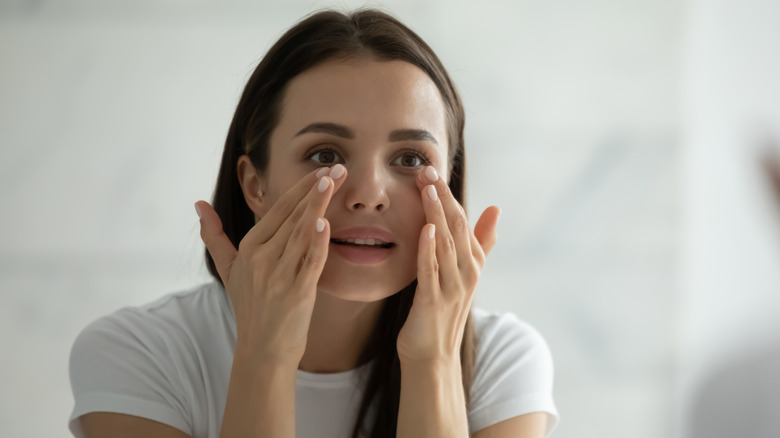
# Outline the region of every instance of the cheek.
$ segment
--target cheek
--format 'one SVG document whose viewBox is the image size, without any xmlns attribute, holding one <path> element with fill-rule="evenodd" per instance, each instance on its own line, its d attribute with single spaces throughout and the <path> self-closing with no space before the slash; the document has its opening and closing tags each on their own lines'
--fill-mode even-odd
<svg viewBox="0 0 780 438">
<path fill-rule="evenodd" d="M 403 198 L 399 200 L 397 207 L 403 211 L 403 215 L 418 222 L 425 222 L 425 214 L 422 199 L 422 195 L 415 185 L 414 187 L 405 192 Z"/>
<path fill-rule="evenodd" d="M 400 217 L 404 224 L 404 228 L 408 234 L 407 238 L 411 241 L 416 252 L 418 244 L 420 233 L 423 227 L 427 222 L 420 194 L 416 187 L 414 192 L 406 199 L 401 207 L 402 212 Z"/>
</svg>

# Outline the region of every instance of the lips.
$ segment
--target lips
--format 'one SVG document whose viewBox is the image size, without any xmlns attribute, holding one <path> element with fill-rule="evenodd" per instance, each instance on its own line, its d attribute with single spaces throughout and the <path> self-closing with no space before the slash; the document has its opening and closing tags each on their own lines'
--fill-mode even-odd
<svg viewBox="0 0 780 438">
<path fill-rule="evenodd" d="M 349 262 L 356 264 L 371 264 L 378 263 L 389 257 L 393 249 L 396 245 L 392 234 L 379 228 L 371 227 L 353 227 L 351 228 L 338 230 L 332 233 L 331 244 L 336 253 Z"/>
<path fill-rule="evenodd" d="M 336 244 L 343 245 L 365 246 L 389 248 L 396 245 L 391 233 L 382 229 L 374 227 L 353 227 L 334 231 L 331 235 L 331 242 Z"/>
</svg>

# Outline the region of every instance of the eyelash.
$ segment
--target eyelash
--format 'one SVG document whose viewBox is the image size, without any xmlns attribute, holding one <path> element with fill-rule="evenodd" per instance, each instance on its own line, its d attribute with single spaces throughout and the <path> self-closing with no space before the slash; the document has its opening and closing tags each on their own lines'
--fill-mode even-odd
<svg viewBox="0 0 780 438">
<path fill-rule="evenodd" d="M 416 147 L 412 147 L 404 150 L 402 154 L 398 156 L 402 157 L 407 154 L 412 155 L 419 159 L 422 163 L 421 166 L 428 166 L 432 164 L 426 152 Z M 340 155 L 337 151 L 332 148 L 328 147 L 320 147 L 322 148 L 317 148 L 307 153 L 305 157 L 306 160 L 311 160 L 313 156 L 318 153 L 325 152 L 331 152 L 340 157 Z M 336 164 L 334 163 L 320 163 L 323 164 Z"/>
</svg>

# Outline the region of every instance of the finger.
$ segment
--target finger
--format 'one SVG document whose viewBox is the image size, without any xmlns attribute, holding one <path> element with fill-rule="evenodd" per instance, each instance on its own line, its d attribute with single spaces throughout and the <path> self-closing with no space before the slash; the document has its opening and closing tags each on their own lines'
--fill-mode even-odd
<svg viewBox="0 0 780 438">
<path fill-rule="evenodd" d="M 460 274 L 458 263 L 458 246 L 450 231 L 441 202 L 433 185 L 428 185 L 422 191 L 421 196 L 426 219 L 427 222 L 434 224 L 436 228 L 435 237 L 436 256 L 439 267 L 439 282 L 442 290 L 451 290 L 457 284 Z M 467 256 L 471 257 L 471 252 L 469 251 Z"/>
<path fill-rule="evenodd" d="M 221 220 L 216 212 L 208 202 L 200 200 L 195 203 L 195 208 L 200 220 L 200 236 L 213 260 L 219 274 L 224 284 L 228 283 L 230 268 L 237 255 L 237 250 L 224 232 Z"/>
<path fill-rule="evenodd" d="M 337 165 L 332 169 L 341 169 L 336 172 L 332 171 L 328 174 L 338 178 L 334 180 L 331 176 L 323 176 L 310 188 L 309 192 L 279 228 L 275 234 L 267 243 L 270 249 L 274 252 L 276 257 L 280 258 L 284 252 L 290 241 L 291 236 L 295 229 L 303 218 L 312 201 L 321 206 L 319 213 L 310 220 L 314 220 L 318 217 L 323 217 L 333 193 L 341 187 L 346 178 L 346 168 L 341 165 Z M 329 182 L 323 183 L 323 179 L 327 179 Z M 328 183 L 327 187 L 321 186 Z"/>
<path fill-rule="evenodd" d="M 318 218 L 315 222 L 315 232 L 311 239 L 311 243 L 301 261 L 299 270 L 294 282 L 295 290 L 305 291 L 314 288 L 318 282 L 326 261 L 328 253 L 330 240 L 330 229 L 329 222 L 324 218 Z"/>
<path fill-rule="evenodd" d="M 441 178 L 433 167 L 429 166 L 424 169 L 418 176 L 418 181 L 423 180 L 435 187 L 446 219 L 447 226 L 455 242 L 457 253 L 458 268 L 462 268 L 474 262 L 471 247 L 471 232 L 468 220 L 464 210 L 457 200 L 455 199 L 445 181 Z"/>
<path fill-rule="evenodd" d="M 497 224 L 501 214 L 500 208 L 496 206 L 490 206 L 482 213 L 475 227 L 474 234 L 485 255 L 489 253 L 497 241 Z"/>
<path fill-rule="evenodd" d="M 312 186 L 325 174 L 342 172 L 347 169 L 339 164 L 330 168 L 325 167 L 312 171 L 299 181 L 278 199 L 258 224 L 251 228 L 244 238 L 249 245 L 256 245 L 264 243 L 271 239 L 275 235 L 279 228 L 295 210 L 308 194 Z M 336 169 L 340 167 L 341 171 Z"/>
<path fill-rule="evenodd" d="M 319 219 L 323 218 L 333 192 L 334 186 L 333 181 L 325 175 L 316 186 L 311 189 L 310 200 L 300 220 L 292 226 L 291 221 L 286 222 L 280 230 L 279 235 L 273 238 L 274 244 L 280 246 L 282 251 L 278 264 L 278 270 L 284 278 L 288 278 L 292 282 L 302 267 L 301 264 L 312 245 L 315 237 L 315 233 L 322 233 L 317 227 Z M 290 227 L 289 235 L 285 235 Z"/>
<path fill-rule="evenodd" d="M 435 237 L 436 229 L 435 224 L 428 224 L 422 228 L 419 239 L 417 262 L 417 273 L 418 287 L 415 296 L 415 300 L 429 298 L 440 291 L 439 276 L 439 268 L 436 253 L 436 246 Z"/>
</svg>

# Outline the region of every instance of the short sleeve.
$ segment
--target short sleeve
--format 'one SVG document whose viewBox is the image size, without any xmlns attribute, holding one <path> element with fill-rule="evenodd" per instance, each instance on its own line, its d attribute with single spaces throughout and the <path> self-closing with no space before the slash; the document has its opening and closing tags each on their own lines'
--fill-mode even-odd
<svg viewBox="0 0 780 438">
<path fill-rule="evenodd" d="M 110 412 L 138 416 L 166 424 L 191 434 L 191 421 L 187 413 L 185 392 L 181 387 L 174 362 L 166 348 L 166 342 L 150 330 L 145 330 L 143 322 L 130 312 L 120 311 L 114 314 L 97 320 L 86 327 L 76 339 L 71 350 L 69 368 L 71 385 L 74 398 L 74 407 L 69 420 L 70 431 L 77 437 L 84 436 L 77 418 L 91 412 Z"/>
<path fill-rule="evenodd" d="M 551 353 L 543 337 L 531 326 L 510 313 L 496 314 L 488 314 L 484 311 L 475 309 L 476 358 L 471 393 L 471 405 L 468 417 L 470 433 L 517 416 L 534 412 L 545 412 L 547 416 L 547 428 L 545 436 L 549 436 L 557 424 L 558 412 L 553 400 L 553 365 Z"/>
</svg>

